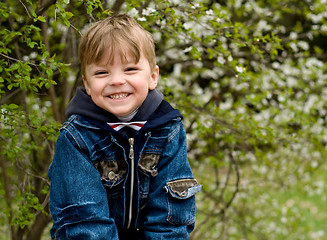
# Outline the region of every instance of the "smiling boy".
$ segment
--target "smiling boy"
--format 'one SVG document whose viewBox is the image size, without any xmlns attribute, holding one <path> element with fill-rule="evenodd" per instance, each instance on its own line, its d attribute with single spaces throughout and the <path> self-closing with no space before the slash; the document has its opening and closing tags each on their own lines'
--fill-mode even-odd
<svg viewBox="0 0 327 240">
<path fill-rule="evenodd" d="M 186 136 L 180 112 L 163 99 L 163 95 L 156 89 L 159 77 L 159 69 L 156 64 L 153 37 L 132 18 L 125 15 L 117 15 L 95 23 L 86 32 L 80 41 L 79 52 L 83 76 L 84 87 L 78 88 L 76 94 L 67 107 L 66 112 L 68 119 L 61 129 L 54 158 L 49 168 L 49 177 L 51 181 L 49 206 L 54 222 L 51 232 L 52 239 L 77 239 L 81 240 L 122 239 L 189 239 L 190 233 L 194 228 L 196 210 L 195 203 L 195 194 L 202 188 L 193 177 L 191 169 L 187 159 Z"/>
<path fill-rule="evenodd" d="M 154 66 L 152 70 L 149 63 L 142 53 L 137 63 L 135 63 L 135 59 L 128 55 L 125 57 L 128 58 L 123 63 L 119 57 L 119 51 L 115 49 L 114 57 L 111 63 L 107 63 L 111 53 L 108 52 L 104 55 L 101 62 L 97 63 L 93 63 L 85 67 L 84 84 L 88 95 L 90 95 L 94 103 L 105 110 L 117 116 L 127 116 L 139 108 L 144 101 L 148 94 L 148 90 L 153 90 L 157 86 L 159 75 L 159 70 L 158 66 Z"/>
</svg>

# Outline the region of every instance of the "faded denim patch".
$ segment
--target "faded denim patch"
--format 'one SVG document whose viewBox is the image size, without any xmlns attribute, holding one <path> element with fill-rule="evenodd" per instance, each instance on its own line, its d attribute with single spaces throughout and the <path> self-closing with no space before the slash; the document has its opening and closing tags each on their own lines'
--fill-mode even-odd
<svg viewBox="0 0 327 240">
<path fill-rule="evenodd" d="M 141 158 L 139 162 L 139 168 L 144 171 L 144 172 L 149 174 L 153 177 L 154 177 L 158 174 L 157 167 L 159 161 L 160 155 L 156 154 L 142 154 Z"/>
<path fill-rule="evenodd" d="M 123 178 L 126 175 L 127 171 L 127 165 L 124 160 L 118 161 L 112 161 L 100 160 L 94 164 L 95 168 L 97 169 L 100 174 L 102 182 L 103 181 L 109 181 L 114 183 L 118 181 Z"/>
<path fill-rule="evenodd" d="M 201 186 L 197 181 L 196 179 L 179 179 L 181 180 L 177 180 L 169 182 L 166 185 L 166 190 L 171 193 L 171 195 L 177 198 L 181 199 L 188 198 L 194 195 L 201 190 Z"/>
</svg>

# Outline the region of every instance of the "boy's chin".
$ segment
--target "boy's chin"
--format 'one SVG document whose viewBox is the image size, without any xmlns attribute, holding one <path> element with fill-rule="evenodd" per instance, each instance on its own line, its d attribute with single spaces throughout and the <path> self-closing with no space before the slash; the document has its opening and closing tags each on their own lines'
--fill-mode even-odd
<svg viewBox="0 0 327 240">
<path fill-rule="evenodd" d="M 134 112 L 138 109 L 133 109 L 133 110 L 117 111 L 108 111 L 110 112 L 116 116 L 120 118 L 124 118 L 129 116 L 134 113 L 136 113 Z"/>
</svg>

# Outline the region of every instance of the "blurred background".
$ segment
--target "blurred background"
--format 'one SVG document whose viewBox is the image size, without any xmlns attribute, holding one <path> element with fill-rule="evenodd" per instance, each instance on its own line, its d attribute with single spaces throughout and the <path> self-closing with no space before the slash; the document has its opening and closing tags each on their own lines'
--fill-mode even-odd
<svg viewBox="0 0 327 240">
<path fill-rule="evenodd" d="M 141 25 L 153 34 L 156 44 L 157 61 L 160 68 L 160 82 L 158 87 L 169 101 L 183 113 L 188 139 L 188 155 L 196 179 L 203 185 L 203 189 L 197 196 L 198 213 L 196 227 L 190 239 L 227 240 L 320 240 L 327 239 L 326 174 L 327 112 L 327 0 L 249 0 L 199 1 L 163 0 L 106 0 L 2 0 L 0 4 L 0 205 L 0 240 L 50 240 L 49 231 L 52 221 L 48 208 L 48 194 L 50 182 L 47 177 L 47 170 L 54 154 L 56 140 L 60 126 L 65 121 L 64 109 L 76 90 L 82 83 L 77 53 L 80 36 L 90 23 L 116 13 L 126 13 L 138 20 Z"/>
</svg>

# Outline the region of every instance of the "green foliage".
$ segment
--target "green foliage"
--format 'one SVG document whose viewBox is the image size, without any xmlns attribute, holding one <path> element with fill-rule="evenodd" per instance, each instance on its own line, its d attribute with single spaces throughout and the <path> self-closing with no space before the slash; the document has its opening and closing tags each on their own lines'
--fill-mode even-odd
<svg viewBox="0 0 327 240">
<path fill-rule="evenodd" d="M 126 13 L 136 18 L 142 26 L 153 34 L 156 44 L 157 59 L 161 75 L 159 89 L 163 91 L 167 99 L 182 111 L 189 142 L 189 158 L 196 177 L 203 185 L 203 191 L 198 194 L 198 222 L 191 239 L 325 239 L 327 233 L 319 221 L 309 221 L 311 209 L 325 210 L 321 201 L 325 188 L 322 168 L 326 169 L 326 109 L 327 90 L 326 81 L 326 47 L 327 27 L 325 2 L 316 0 L 308 1 L 250 1 L 230 0 L 226 1 L 132 0 L 120 1 L 80 0 L 16 1 L 8 0 L 0 3 L 0 158 L 1 163 L 0 203 L 4 210 L 0 215 L 1 226 L 11 226 L 9 235 L 14 239 L 37 239 L 35 228 L 40 225 L 44 230 L 51 221 L 46 205 L 49 185 L 46 174 L 54 152 L 56 139 L 61 123 L 65 120 L 64 109 L 81 80 L 77 51 L 79 37 L 88 24 L 116 12 Z M 326 220 L 322 215 L 318 215 L 322 222 Z"/>
<path fill-rule="evenodd" d="M 26 192 L 22 194 L 22 196 L 18 195 L 18 199 L 19 205 L 17 212 L 11 223 L 13 225 L 18 225 L 22 229 L 25 227 L 30 225 L 31 221 L 33 221 L 35 217 L 35 211 L 42 211 L 43 209 L 42 205 L 39 203 L 39 199 L 33 194 L 29 192 Z"/>
</svg>

